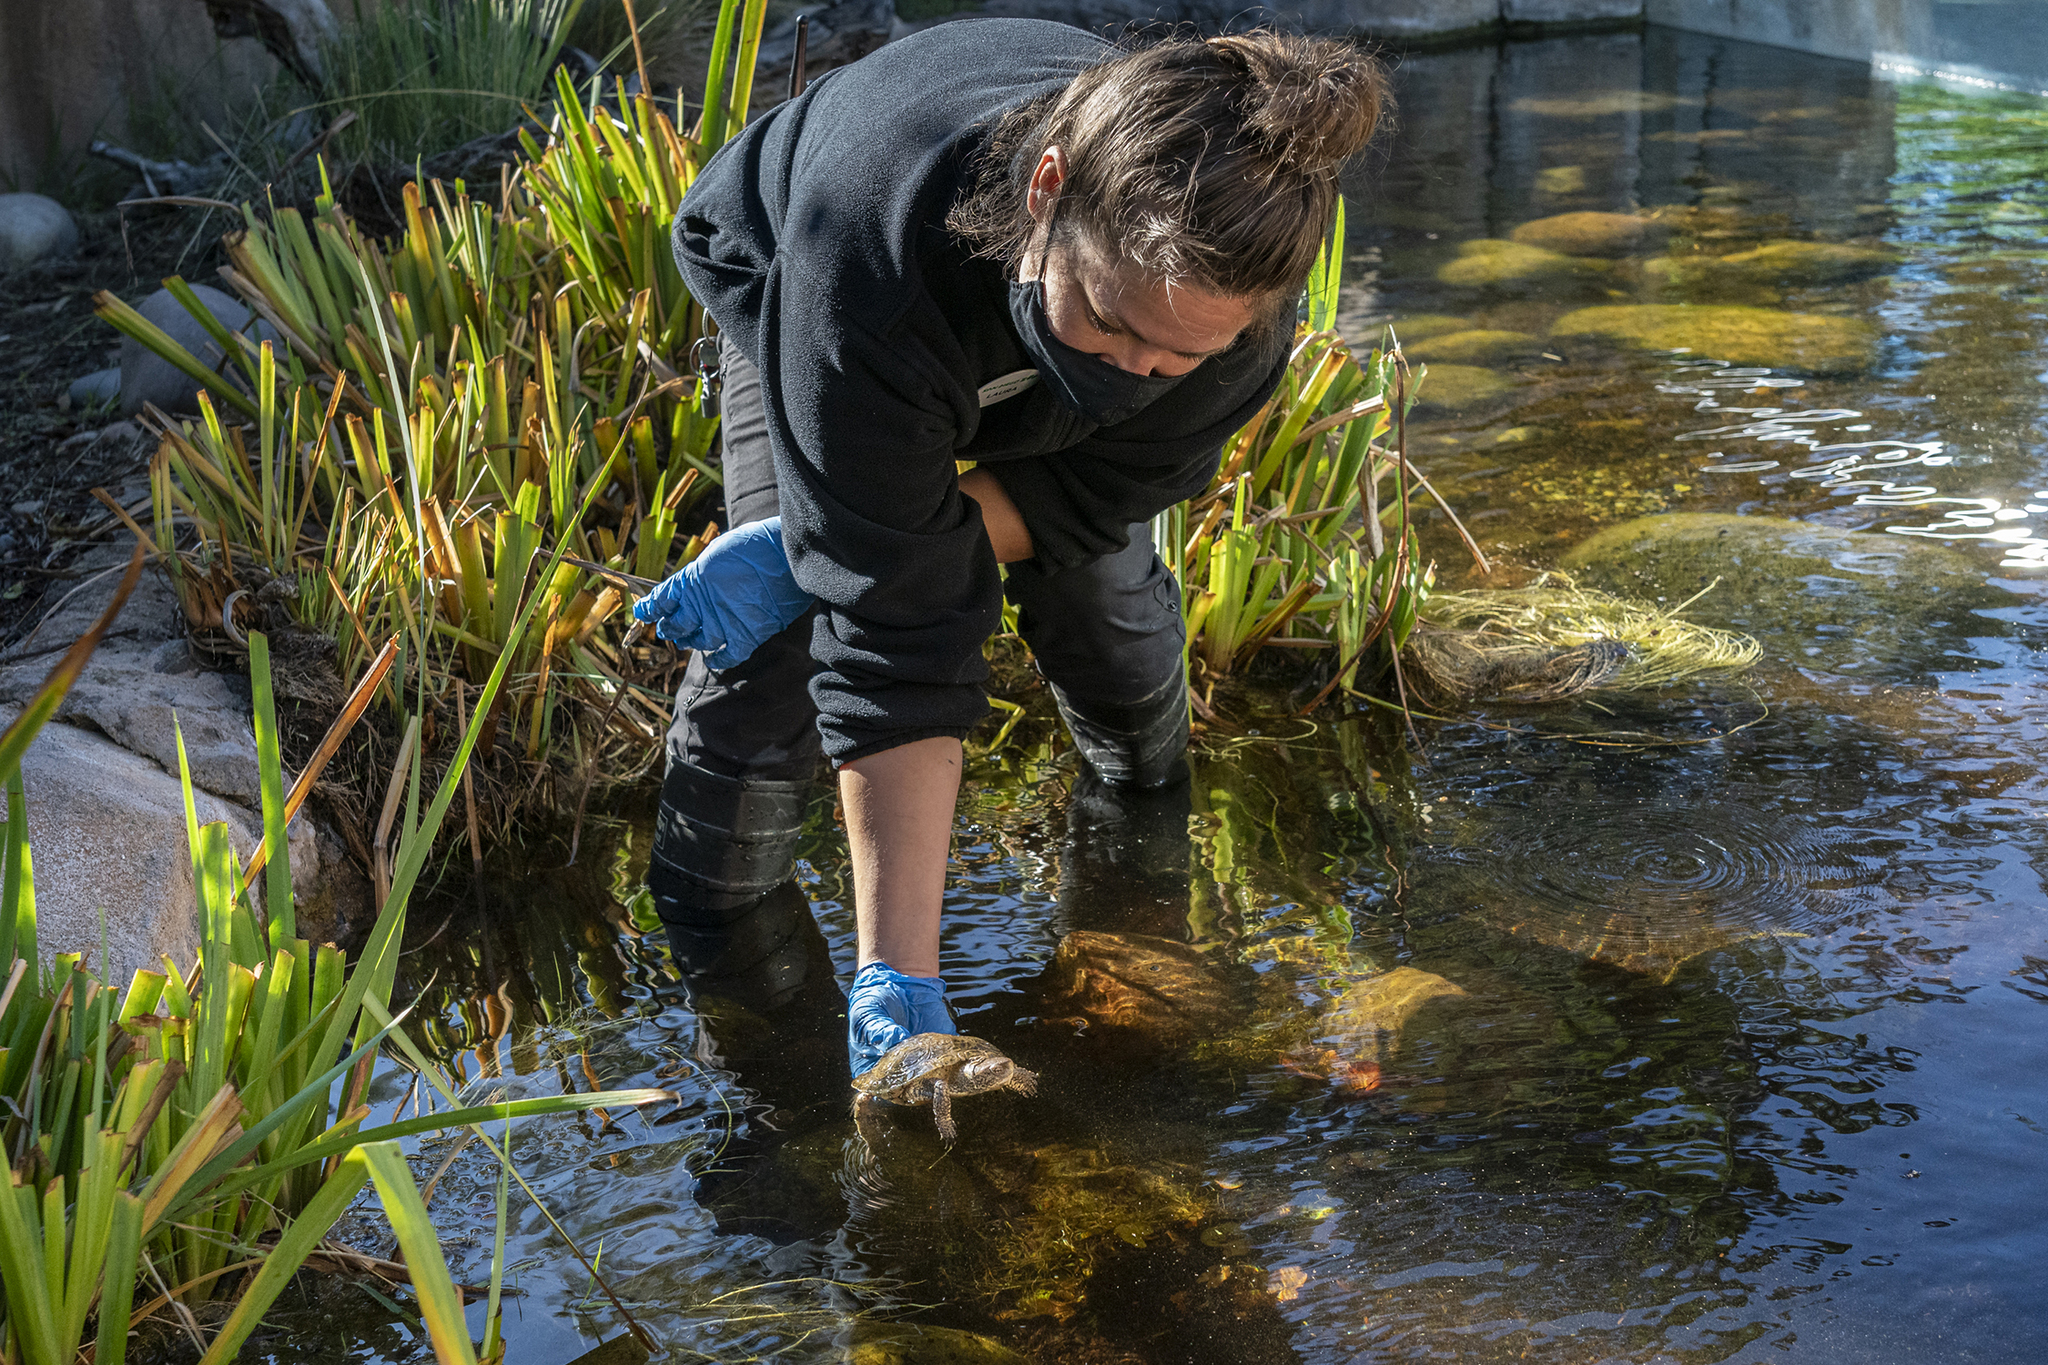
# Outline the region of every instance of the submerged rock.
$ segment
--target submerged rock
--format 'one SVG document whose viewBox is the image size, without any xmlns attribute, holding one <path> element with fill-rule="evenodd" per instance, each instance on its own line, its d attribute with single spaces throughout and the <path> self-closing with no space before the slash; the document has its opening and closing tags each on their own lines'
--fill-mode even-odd
<svg viewBox="0 0 2048 1365">
<path fill-rule="evenodd" d="M 1049 988 L 1043 1008 L 1047 1017 L 1073 1016 L 1108 1035 L 1164 1047 L 1176 1046 L 1220 1032 L 1240 1015 L 1226 987 L 1204 954 L 1188 944 L 1145 935 L 1076 931 L 1062 939 L 1049 972 Z"/>
<path fill-rule="evenodd" d="M 1832 241 L 1767 241 L 1757 249 L 1726 256 L 1665 256 L 1642 264 L 1642 277 L 1659 289 L 1695 299 L 1740 299 L 1749 303 L 1776 303 L 1780 289 L 1817 289 L 1886 272 L 1902 261 L 1894 254 L 1857 246 L 1840 246 Z"/>
<path fill-rule="evenodd" d="M 1465 997 L 1466 990 L 1443 977 L 1407 965 L 1357 983 L 1332 1002 L 1316 1026 L 1314 1039 L 1283 1054 L 1280 1062 L 1294 1072 L 1327 1081 L 1349 1093 L 1367 1093 L 1379 1087 L 1382 1063 L 1391 1053 L 1411 1018 L 1429 1001 L 1445 997 Z"/>
<path fill-rule="evenodd" d="M 1762 642 L 1767 659 L 1838 672 L 1895 671 L 1935 661 L 1962 636 L 1987 630 L 1976 610 L 2012 604 L 2015 596 L 1991 586 L 1971 560 L 1945 546 L 1919 538 L 1840 530 L 1786 519 L 1715 514 L 1672 514 L 1637 519 L 1599 532 L 1570 551 L 1560 563 L 1588 586 L 1675 605 L 1721 581 L 1684 612 L 1687 620 L 1752 634 Z"/>
<path fill-rule="evenodd" d="M 1422 1005 L 1439 996 L 1465 996 L 1465 990 L 1442 976 L 1404 965 L 1353 985 L 1331 1005 L 1324 1017 L 1327 1031 L 1349 1037 L 1397 1035 Z"/>
<path fill-rule="evenodd" d="M 1524 223 L 1511 232 L 1512 241 L 1572 256 L 1620 257 L 1630 255 L 1664 235 L 1667 229 L 1657 221 L 1629 214 L 1585 211 L 1560 214 Z"/>
<path fill-rule="evenodd" d="M 1476 239 L 1459 244 L 1458 258 L 1441 266 L 1436 273 L 1438 282 L 1457 288 L 1511 293 L 1547 291 L 1559 288 L 1607 283 L 1612 273 L 1607 262 L 1572 256 L 1530 245 L 1495 239 Z"/>
<path fill-rule="evenodd" d="M 1413 343 L 1453 333 L 1472 330 L 1475 324 L 1469 319 L 1447 315 L 1421 314 L 1391 320 L 1387 325 L 1392 327 L 1398 339 L 1405 348 Z M 1374 344 L 1378 344 L 1379 336 L 1373 338 Z"/>
<path fill-rule="evenodd" d="M 1502 402 L 1514 394 L 1518 387 L 1513 379 L 1480 367 L 1458 364 L 1430 364 L 1417 385 L 1418 408 L 1422 413 L 1464 412 Z"/>
<path fill-rule="evenodd" d="M 1779 241 L 1766 243 L 1751 250 L 1723 256 L 1697 254 L 1659 258 L 1644 263 L 1644 277 L 1664 287 L 1703 293 L 1729 293 L 1770 290 L 1775 287 L 1815 287 L 1852 281 L 1887 272 L 1898 266 L 1903 258 L 1894 252 L 1830 243 Z"/>
<path fill-rule="evenodd" d="M 1528 333 L 1506 330 L 1472 329 L 1438 335 L 1405 347 L 1410 357 L 1432 363 L 1485 366 L 1542 351 L 1544 343 L 1540 338 Z"/>
<path fill-rule="evenodd" d="M 1065 1322 L 1090 1304 L 1093 1277 L 1101 1263 L 1156 1244 L 1190 1243 L 1219 1210 L 1199 1171 L 1154 1151 L 1137 1163 L 1123 1161 L 1107 1149 L 1093 1145 L 1054 1143 L 1036 1149 L 1021 1161 L 988 1168 L 983 1172 L 1008 1206 L 1001 1237 L 994 1245 L 994 1262 L 980 1287 L 995 1303 L 994 1315 L 1003 1321 L 1043 1317 Z"/>
<path fill-rule="evenodd" d="M 1551 327 L 1552 338 L 1584 338 L 1644 349 L 1686 350 L 1739 365 L 1777 367 L 1823 374 L 1852 373 L 1869 367 L 1877 359 L 1879 332 L 1872 324 L 1858 319 L 1739 306 L 1613 305 L 1584 308 L 1565 314 Z"/>
<path fill-rule="evenodd" d="M 839 1344 L 843 1347 L 845 1365 L 1029 1365 L 1028 1359 L 989 1337 L 959 1329 L 911 1323 L 863 1322 L 856 1322 Z"/>
</svg>

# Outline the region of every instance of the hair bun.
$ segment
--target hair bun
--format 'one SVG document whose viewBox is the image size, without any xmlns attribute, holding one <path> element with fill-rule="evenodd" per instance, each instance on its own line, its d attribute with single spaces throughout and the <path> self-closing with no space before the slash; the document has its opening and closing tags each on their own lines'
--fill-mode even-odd
<svg viewBox="0 0 2048 1365">
<path fill-rule="evenodd" d="M 1262 30 L 1210 39 L 1209 44 L 1242 63 L 1250 83 L 1243 106 L 1246 130 L 1263 142 L 1279 165 L 1300 174 L 1331 173 L 1368 144 L 1390 98 L 1381 64 L 1352 43 Z"/>
</svg>

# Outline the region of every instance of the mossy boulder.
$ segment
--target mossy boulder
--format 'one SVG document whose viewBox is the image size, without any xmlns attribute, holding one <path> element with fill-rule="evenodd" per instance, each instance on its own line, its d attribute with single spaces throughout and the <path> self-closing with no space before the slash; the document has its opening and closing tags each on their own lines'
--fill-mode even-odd
<svg viewBox="0 0 2048 1365">
<path fill-rule="evenodd" d="M 1440 266 L 1435 275 L 1440 283 L 1459 289 L 1515 293 L 1543 292 L 1610 283 L 1612 274 L 1609 262 L 1572 256 L 1526 244 L 1495 239 L 1478 239 L 1459 244 L 1457 258 Z"/>
<path fill-rule="evenodd" d="M 848 1332 L 842 1359 L 848 1365 L 1028 1365 L 1027 1358 L 987 1336 L 962 1330 L 924 1324 L 859 1321 Z"/>
<path fill-rule="evenodd" d="M 1970 559 L 1946 546 L 1919 538 L 1843 530 L 1786 519 L 1718 514 L 1670 514 L 1641 518 L 1599 532 L 1570 551 L 1561 563 L 1588 586 L 1675 606 L 1721 580 L 1684 611 L 1690 621 L 1751 634 L 1763 643 L 1767 660 L 1835 672 L 1893 675 L 1934 664 L 1963 637 L 1993 628 L 1976 612 L 2013 603 L 2013 595 L 1990 585 Z"/>
<path fill-rule="evenodd" d="M 1610 305 L 1579 309 L 1562 315 L 1551 327 L 1552 338 L 1584 338 L 1644 349 L 1669 350 L 1684 349 L 1739 365 L 1779 367 L 1821 374 L 1852 373 L 1868 368 L 1877 359 L 1879 336 L 1876 326 L 1859 319 L 1732 305 Z"/>
<path fill-rule="evenodd" d="M 1417 387 L 1418 410 L 1425 413 L 1465 412 L 1499 403 L 1510 397 L 1518 388 L 1511 378 L 1480 367 L 1456 364 L 1430 364 Z"/>
<path fill-rule="evenodd" d="M 1420 314 L 1391 320 L 1388 324 L 1405 347 L 1412 343 L 1458 332 L 1473 330 L 1475 325 L 1470 319 L 1446 315 Z M 1376 345 L 1379 338 L 1376 334 L 1373 339 Z"/>
<path fill-rule="evenodd" d="M 1499 363 L 1518 357 L 1541 352 L 1544 344 L 1540 338 L 1528 333 L 1507 330 L 1471 329 L 1426 338 L 1406 347 L 1409 357 L 1427 362 L 1485 366 Z"/>
<path fill-rule="evenodd" d="M 1663 237 L 1667 230 L 1660 222 L 1630 214 L 1585 211 L 1561 214 L 1526 222 L 1513 230 L 1511 237 L 1514 242 L 1572 256 L 1620 257 L 1634 254 Z"/>
<path fill-rule="evenodd" d="M 1651 282 L 1670 288 L 1703 293 L 1735 293 L 1767 290 L 1777 287 L 1819 287 L 1855 281 L 1895 269 L 1903 258 L 1890 251 L 1831 243 L 1776 240 L 1743 252 L 1722 256 L 1696 254 L 1655 259 L 1644 264 L 1644 274 Z"/>
</svg>

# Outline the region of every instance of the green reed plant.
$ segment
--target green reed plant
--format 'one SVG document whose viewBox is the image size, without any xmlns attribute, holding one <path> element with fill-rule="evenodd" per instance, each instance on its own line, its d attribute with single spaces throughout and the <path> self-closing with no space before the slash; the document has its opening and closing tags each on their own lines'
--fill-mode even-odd
<svg viewBox="0 0 2048 1365">
<path fill-rule="evenodd" d="M 377 639 L 400 633 L 412 667 L 476 682 L 504 648 L 507 625 L 529 595 L 541 603 L 538 629 L 518 648 L 507 705 L 530 754 L 545 751 L 562 693 L 573 689 L 646 738 L 663 725 L 627 696 L 620 595 L 567 568 L 532 579 L 535 553 L 548 543 L 644 577 L 662 577 L 704 545 L 680 529 L 718 476 L 707 458 L 717 428 L 696 380 L 672 367 L 704 333 L 703 311 L 689 298 L 667 247 L 667 223 L 708 150 L 745 119 L 765 0 L 728 0 L 710 88 L 719 94 L 691 137 L 678 133 L 670 107 L 642 94 L 605 106 L 558 77 L 552 131 L 494 209 L 456 184 L 405 187 L 402 233 L 387 241 L 367 237 L 325 192 L 307 214 L 245 208 L 223 274 L 277 340 L 230 334 L 177 279 L 166 282 L 220 344 L 226 359 L 210 367 L 109 294 L 99 297 L 101 315 L 204 385 L 199 422 L 166 423 L 154 475 L 156 545 L 178 568 L 181 598 L 196 625 L 216 627 L 233 592 L 284 578 L 296 619 L 336 640 L 346 678 L 366 664 Z M 592 498 L 600 510 L 588 523 L 570 516 Z"/>
<path fill-rule="evenodd" d="M 585 0 L 380 0 L 366 5 L 359 1 L 350 7 L 349 20 L 323 54 L 323 112 L 355 111 L 359 119 L 337 137 L 336 153 L 345 160 L 408 166 L 420 158 L 517 125 L 523 106 L 544 99 L 554 67 Z"/>
<path fill-rule="evenodd" d="M 94 1362 L 121 1362 L 131 1324 L 173 1301 L 184 1311 L 224 1294 L 235 1302 L 203 1365 L 229 1361 L 272 1301 L 368 1179 L 376 1177 L 400 1220 L 411 1215 L 390 1165 L 392 1140 L 414 1133 L 531 1115 L 649 1103 L 664 1091 L 626 1091 L 467 1106 L 362 1130 L 371 1110 L 361 1102 L 373 1059 L 399 1026 L 386 1009 L 410 896 L 508 666 L 501 656 L 434 798 L 407 821 L 388 895 L 360 959 L 297 937 L 286 830 L 311 776 L 285 794 L 264 636 L 249 636 L 263 819 L 263 897 L 250 897 L 255 868 L 242 868 L 224 824 L 199 825 L 180 741 L 188 841 L 202 937 L 197 962 L 139 971 L 121 993 L 68 952 L 41 967 L 21 759 L 79 674 L 140 576 L 140 548 L 105 615 L 65 657 L 0 741 L 9 805 L 0 893 L 0 1137 L 9 1175 L 0 1192 L 0 1350 L 12 1365 L 73 1365 L 91 1329 Z M 133 1309 L 138 1282 L 159 1288 L 155 1300 Z M 514 640 L 533 624 L 531 601 L 513 623 Z"/>
<path fill-rule="evenodd" d="M 1267 405 L 1229 442 L 1209 490 L 1154 520 L 1154 545 L 1182 583 L 1192 678 L 1199 687 L 1240 671 L 1260 652 L 1276 644 L 1330 650 L 1335 661 L 1334 686 L 1354 687 L 1362 664 L 1394 660 L 1433 581 L 1433 570 L 1423 565 L 1409 514 L 1409 472 L 1397 436 L 1410 396 L 1398 352 L 1375 351 L 1361 360 L 1334 330 L 1344 246 L 1342 201 L 1307 288 L 1304 313 L 1282 384 Z M 1380 489 L 1391 478 L 1391 497 Z"/>
</svg>

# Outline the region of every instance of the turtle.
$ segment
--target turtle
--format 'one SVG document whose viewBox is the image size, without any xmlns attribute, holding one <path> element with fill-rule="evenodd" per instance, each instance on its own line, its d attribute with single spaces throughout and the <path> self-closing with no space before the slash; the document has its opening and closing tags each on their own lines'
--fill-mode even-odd
<svg viewBox="0 0 2048 1365">
<path fill-rule="evenodd" d="M 871 1115 L 884 1102 L 905 1106 L 930 1105 L 939 1137 L 949 1147 L 957 1141 L 957 1128 L 952 1119 L 951 1104 L 954 1097 L 1007 1089 L 1030 1095 L 1036 1092 L 1037 1074 L 1020 1067 L 990 1043 L 970 1036 L 923 1032 L 912 1036 L 883 1055 L 874 1066 L 853 1080 L 855 1120 Z"/>
</svg>

